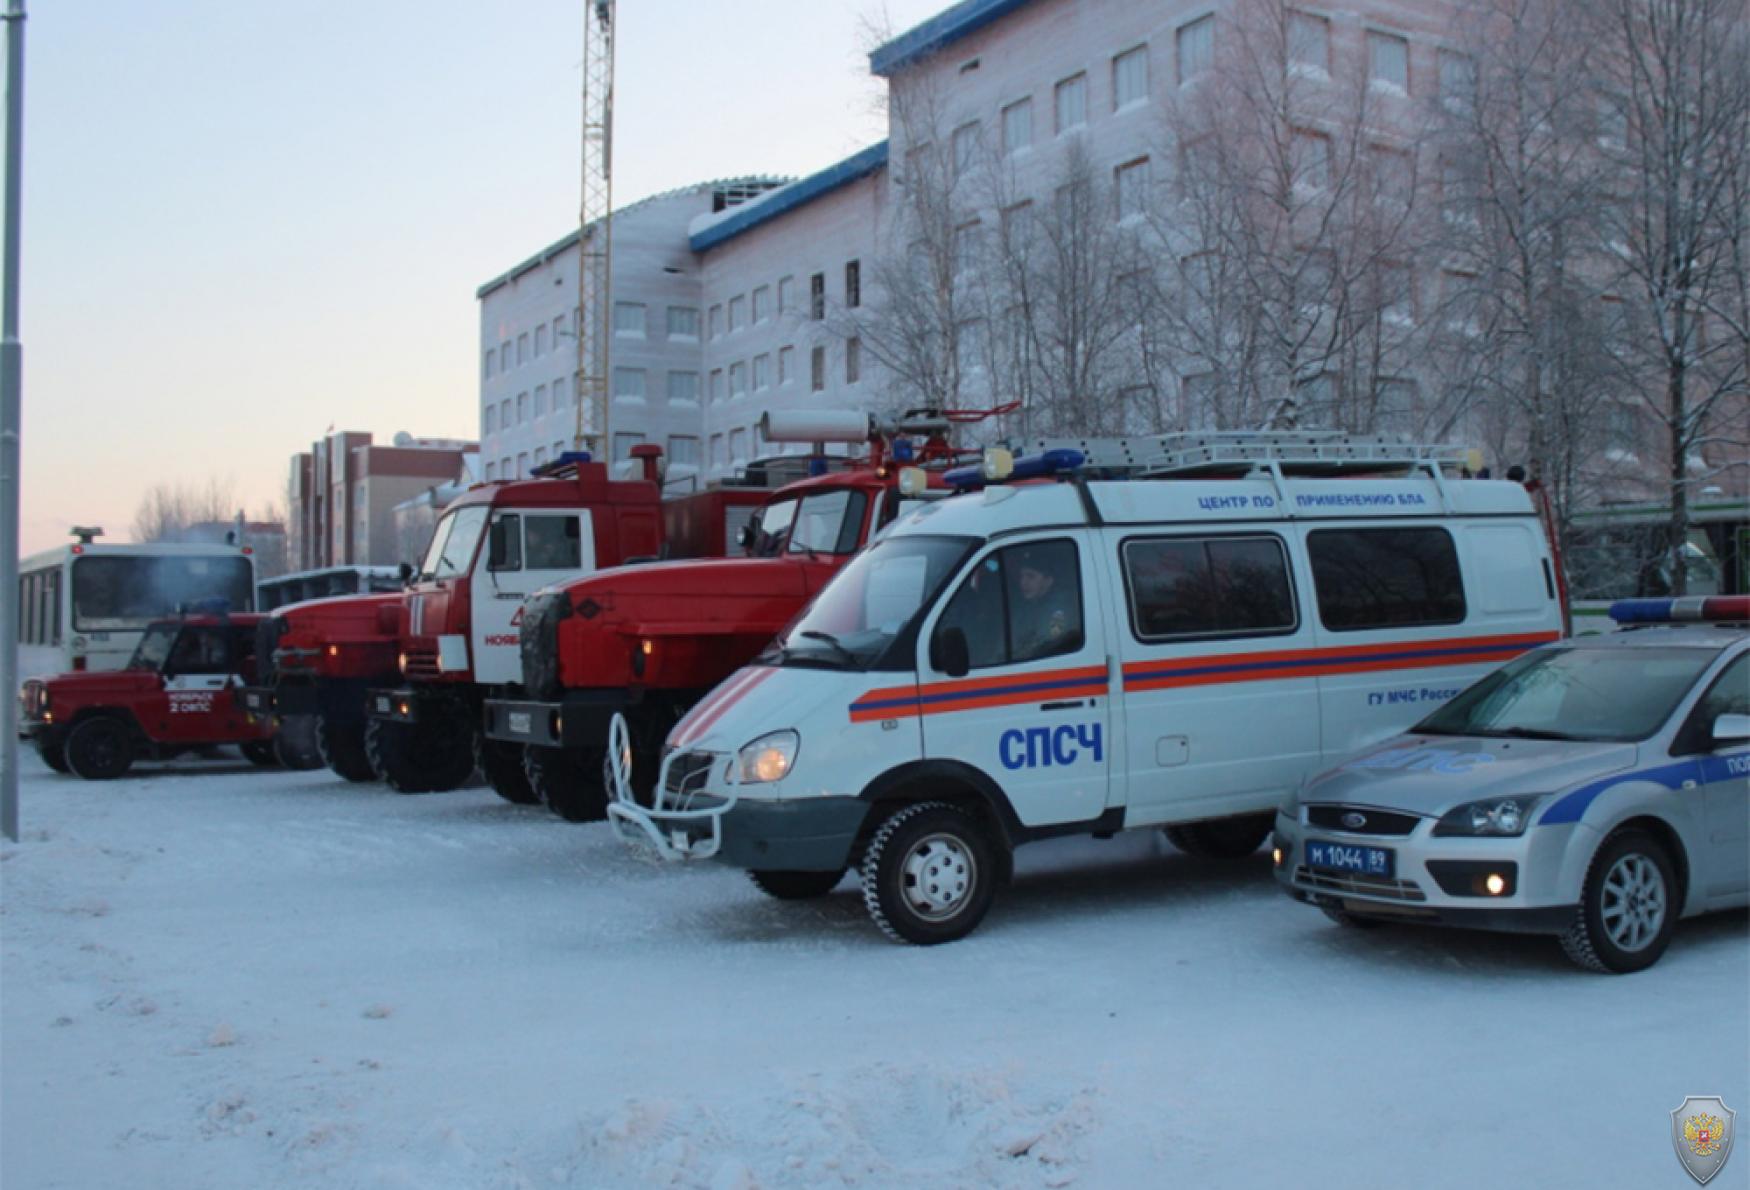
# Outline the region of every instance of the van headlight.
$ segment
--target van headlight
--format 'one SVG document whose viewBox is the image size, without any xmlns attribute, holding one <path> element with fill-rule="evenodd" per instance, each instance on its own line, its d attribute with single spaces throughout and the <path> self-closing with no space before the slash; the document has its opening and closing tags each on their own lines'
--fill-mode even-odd
<svg viewBox="0 0 1750 1190">
<path fill-rule="evenodd" d="M 1460 805 L 1442 816 L 1432 832 L 1435 837 L 1510 837 L 1522 835 L 1529 824 L 1531 812 L 1544 795 L 1516 795 L 1509 797 L 1489 799 Z"/>
<path fill-rule="evenodd" d="M 792 769 L 799 747 L 799 736 L 796 731 L 787 729 L 766 734 L 745 745 L 738 753 L 739 780 L 741 784 L 769 783 L 782 779 Z"/>
</svg>

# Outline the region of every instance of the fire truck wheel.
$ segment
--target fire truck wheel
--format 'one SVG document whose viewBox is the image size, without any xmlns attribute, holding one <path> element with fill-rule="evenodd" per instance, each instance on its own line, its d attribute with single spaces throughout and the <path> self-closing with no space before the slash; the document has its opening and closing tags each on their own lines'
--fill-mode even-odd
<svg viewBox="0 0 1750 1190">
<path fill-rule="evenodd" d="M 368 782 L 380 779 L 365 746 L 365 729 L 363 724 L 335 724 L 324 716 L 317 716 L 315 730 L 315 742 L 320 760 L 341 778 L 353 782 Z"/>
<path fill-rule="evenodd" d="M 766 894 L 780 900 L 801 900 L 818 898 L 830 892 L 840 881 L 844 873 L 842 869 L 834 871 L 773 871 L 751 870 L 747 872 L 753 884 Z"/>
<path fill-rule="evenodd" d="M 482 736 L 477 739 L 477 766 L 493 790 L 505 800 L 517 804 L 539 804 L 540 798 L 532 787 L 525 770 L 523 757 L 524 747 L 518 744 L 488 739 Z"/>
<path fill-rule="evenodd" d="M 1193 823 L 1163 828 L 1163 833 L 1178 850 L 1195 857 L 1217 859 L 1241 859 L 1253 854 L 1272 830 L 1274 817 L 1271 813 Z"/>
<path fill-rule="evenodd" d="M 65 774 L 69 772 L 64 743 L 58 742 L 52 744 L 42 737 L 37 737 L 36 746 L 39 756 L 50 769 L 58 773 Z"/>
<path fill-rule="evenodd" d="M 472 733 L 450 721 L 440 712 L 433 712 L 428 718 L 416 724 L 409 725 L 378 719 L 370 720 L 365 731 L 365 747 L 373 767 L 381 772 L 384 781 L 396 792 L 407 794 L 450 791 L 463 785 L 475 771 Z"/>
<path fill-rule="evenodd" d="M 128 726 L 119 719 L 104 716 L 84 720 L 73 728 L 66 745 L 66 760 L 72 773 L 86 780 L 108 780 L 122 776 L 131 766 L 135 757 L 134 743 Z"/>
<path fill-rule="evenodd" d="M 532 791 L 554 813 L 571 822 L 600 821 L 606 817 L 608 791 L 603 781 L 605 749 L 596 748 L 568 749 L 529 745 L 524 750 L 525 773 Z"/>
<path fill-rule="evenodd" d="M 289 770 L 310 770 L 324 767 L 324 762 L 316 740 L 316 717 L 312 715 L 298 715 L 281 719 L 271 743 L 279 765 Z"/>
<path fill-rule="evenodd" d="M 277 767 L 279 761 L 273 746 L 273 741 L 270 739 L 245 742 L 240 747 L 243 756 L 254 765 L 261 767 Z"/>
<path fill-rule="evenodd" d="M 899 809 L 880 826 L 869 845 L 860 868 L 865 906 L 878 926 L 893 940 L 925 946 L 948 942 L 968 935 L 982 920 L 994 897 L 998 873 L 998 849 L 987 830 L 973 815 L 952 804 L 926 801 Z"/>
</svg>

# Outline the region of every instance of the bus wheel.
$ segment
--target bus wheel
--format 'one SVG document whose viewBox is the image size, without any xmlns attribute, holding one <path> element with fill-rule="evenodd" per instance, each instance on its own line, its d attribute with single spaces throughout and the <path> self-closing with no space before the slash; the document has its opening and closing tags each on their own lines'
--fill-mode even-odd
<svg viewBox="0 0 1750 1190">
<path fill-rule="evenodd" d="M 477 739 L 477 766 L 490 786 L 504 800 L 517 804 L 539 804 L 539 797 L 532 787 L 524 767 L 523 746 L 519 744 L 489 739 L 482 736 Z"/>
<path fill-rule="evenodd" d="M 904 807 L 892 815 L 877 831 L 863 858 L 861 876 L 865 905 L 877 925 L 895 941 L 929 946 L 962 938 L 978 925 L 993 900 L 998 872 L 997 850 L 986 829 L 971 815 L 950 803 L 926 802 Z"/>
<path fill-rule="evenodd" d="M 37 752 L 45 764 L 53 771 L 63 774 L 69 773 L 64 742 L 50 743 L 45 736 L 39 736 L 36 741 Z"/>
<path fill-rule="evenodd" d="M 279 762 L 272 739 L 245 742 L 239 747 L 243 755 L 250 763 L 259 767 L 276 767 Z"/>
<path fill-rule="evenodd" d="M 1164 834 L 1177 849 L 1193 857 L 1219 859 L 1241 859 L 1253 854 L 1269 834 L 1273 826 L 1274 814 L 1261 814 L 1199 822 L 1163 828 Z"/>
<path fill-rule="evenodd" d="M 85 720 L 74 727 L 66 742 L 66 761 L 72 773 L 86 780 L 108 780 L 122 776 L 131 766 L 136 755 L 131 733 L 126 724 L 116 718 L 105 716 Z"/>
<path fill-rule="evenodd" d="M 548 808 L 571 823 L 599 821 L 605 818 L 609 793 L 603 780 L 605 750 L 600 748 L 561 748 L 530 745 L 524 749 L 525 773 L 531 789 Z"/>
<path fill-rule="evenodd" d="M 381 772 L 384 781 L 396 792 L 407 794 L 450 791 L 463 785 L 475 771 L 472 733 L 450 721 L 453 717 L 435 709 L 428 717 L 412 725 L 377 719 L 370 720 L 365 731 L 365 747 L 373 767 Z"/>
<path fill-rule="evenodd" d="M 335 723 L 325 716 L 316 717 L 315 742 L 321 761 L 340 777 L 351 782 L 367 782 L 380 779 L 380 775 L 375 769 L 365 746 L 365 727 L 363 723 Z"/>
</svg>

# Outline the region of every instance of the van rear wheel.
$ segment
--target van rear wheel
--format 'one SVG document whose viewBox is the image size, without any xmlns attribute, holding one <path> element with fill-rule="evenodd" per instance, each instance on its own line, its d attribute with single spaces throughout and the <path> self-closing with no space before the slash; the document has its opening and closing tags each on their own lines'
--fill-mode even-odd
<svg viewBox="0 0 1750 1190">
<path fill-rule="evenodd" d="M 964 938 L 981 922 L 994 897 L 998 871 L 998 847 L 983 824 L 966 811 L 948 803 L 928 802 L 902 807 L 882 824 L 869 844 L 860 869 L 865 905 L 877 925 L 893 940 L 926 946 Z"/>
<path fill-rule="evenodd" d="M 66 758 L 71 773 L 87 780 L 108 780 L 118 778 L 128 771 L 135 758 L 135 749 L 131 731 L 120 719 L 104 716 L 85 720 L 74 727 L 66 742 Z"/>
<path fill-rule="evenodd" d="M 532 792 L 555 814 L 570 822 L 591 822 L 605 819 L 609 795 L 604 780 L 605 748 L 562 748 L 531 745 L 524 748 L 524 769 Z"/>
<path fill-rule="evenodd" d="M 1165 827 L 1162 832 L 1178 850 L 1195 857 L 1217 859 L 1239 859 L 1252 855 L 1271 832 L 1275 815 L 1266 813 Z"/>
</svg>

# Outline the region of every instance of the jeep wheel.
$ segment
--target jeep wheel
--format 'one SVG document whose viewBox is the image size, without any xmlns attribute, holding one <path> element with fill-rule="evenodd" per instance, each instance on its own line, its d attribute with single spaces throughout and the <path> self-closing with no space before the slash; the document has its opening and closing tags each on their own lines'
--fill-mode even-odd
<svg viewBox="0 0 1750 1190">
<path fill-rule="evenodd" d="M 780 900 L 806 900 L 824 896 L 837 886 L 844 874 L 843 869 L 832 871 L 775 871 L 751 870 L 747 873 L 753 884 L 766 894 Z"/>
<path fill-rule="evenodd" d="M 60 742 L 50 743 L 45 736 L 39 735 L 35 741 L 38 754 L 45 764 L 52 770 L 65 775 L 69 772 L 64 743 Z"/>
<path fill-rule="evenodd" d="M 67 765 L 73 774 L 87 780 L 107 780 L 119 777 L 129 770 L 135 758 L 135 749 L 130 728 L 120 720 L 108 716 L 88 719 L 75 726 L 69 736 L 65 748 Z"/>
<path fill-rule="evenodd" d="M 997 849 L 984 826 L 968 813 L 947 803 L 927 802 L 901 808 L 880 826 L 865 853 L 860 872 L 866 908 L 879 927 L 896 941 L 925 945 L 944 943 L 966 936 L 980 923 L 994 897 L 998 863 Z"/>
<path fill-rule="evenodd" d="M 531 745 L 524 748 L 524 769 L 530 788 L 542 803 L 559 816 L 570 822 L 599 822 L 606 817 L 609 794 L 604 782 L 605 748 L 560 748 Z"/>
<path fill-rule="evenodd" d="M 372 767 L 381 772 L 384 781 L 397 793 L 410 794 L 451 791 L 463 785 L 475 771 L 473 733 L 455 720 L 459 718 L 435 707 L 422 710 L 426 717 L 413 725 L 373 717 L 366 725 L 364 743 Z"/>
<path fill-rule="evenodd" d="M 259 767 L 276 767 L 279 762 L 271 739 L 249 741 L 240 745 L 240 751 L 250 763 Z"/>
<path fill-rule="evenodd" d="M 1163 828 L 1163 834 L 1179 850 L 1193 857 L 1215 859 L 1239 859 L 1252 855 L 1271 832 L 1275 814 L 1267 813 L 1191 823 Z"/>
<path fill-rule="evenodd" d="M 1596 854 L 1589 868 L 1576 918 L 1560 940 L 1568 956 L 1579 965 L 1593 971 L 1616 974 L 1636 972 L 1655 964 L 1668 945 L 1681 909 L 1672 862 L 1663 844 L 1646 832 L 1629 830 L 1609 838 Z"/>
<path fill-rule="evenodd" d="M 315 743 L 322 762 L 340 777 L 351 782 L 368 782 L 380 779 L 380 775 L 375 769 L 365 745 L 365 725 L 361 722 L 334 723 L 327 716 L 317 715 L 315 727 Z"/>
<path fill-rule="evenodd" d="M 538 804 L 540 799 L 531 786 L 524 767 L 523 745 L 481 737 L 477 738 L 477 766 L 493 790 L 504 800 L 517 804 Z"/>
</svg>

